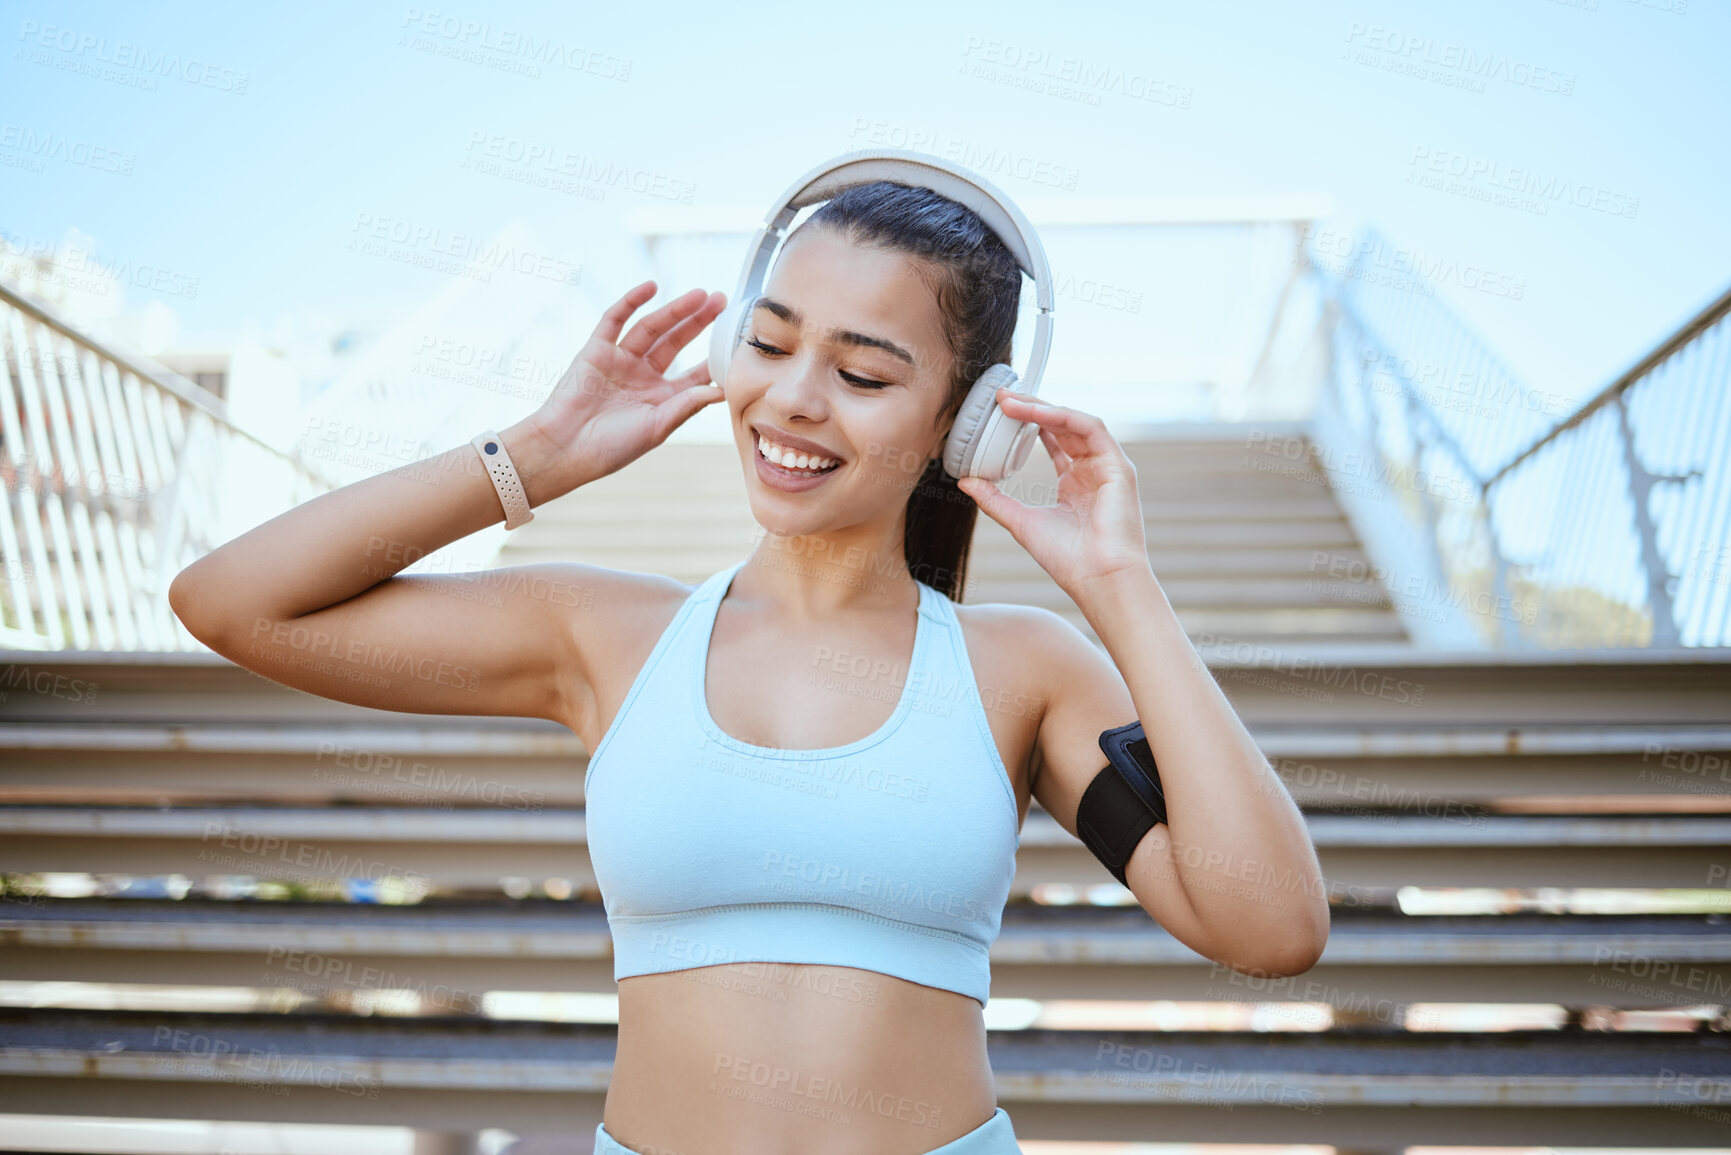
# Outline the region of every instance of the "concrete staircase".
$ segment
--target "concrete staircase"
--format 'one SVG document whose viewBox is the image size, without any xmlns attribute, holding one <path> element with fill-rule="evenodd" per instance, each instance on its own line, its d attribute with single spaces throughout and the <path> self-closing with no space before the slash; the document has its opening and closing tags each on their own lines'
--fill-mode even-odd
<svg viewBox="0 0 1731 1155">
<path fill-rule="evenodd" d="M 1323 473 L 1307 458 L 1295 462 L 1252 449 L 1267 442 L 1270 426 L 1156 427 L 1123 444 L 1137 470 L 1151 564 L 1192 637 L 1403 645 L 1409 639 L 1385 592 L 1369 576 L 1369 563 Z M 758 528 L 748 505 L 739 452 L 731 445 L 674 443 L 537 511 L 534 521 L 508 538 L 499 565 L 561 560 L 661 573 L 694 583 L 750 553 Z M 1090 637 L 1093 632 L 1072 602 L 1007 531 L 982 513 L 978 520 L 964 601 L 1036 604 L 1063 615 Z M 1056 476 L 1048 456 L 1039 450 L 1005 488 L 1031 506 L 1055 501 Z M 1298 430 L 1280 426 L 1274 436 L 1292 436 Z"/>
<path fill-rule="evenodd" d="M 1209 664 L 1306 814 L 1334 898 L 1334 934 L 1319 965 L 1296 979 L 1251 981 L 1196 957 L 1134 907 L 1034 903 L 1030 897 L 1111 883 L 1109 875 L 1036 804 L 1027 820 L 1011 905 L 994 956 L 993 998 L 1267 1003 L 1275 1030 L 1161 1031 L 1072 1017 L 1073 1027 L 993 1030 L 988 1044 L 1000 1096 L 1023 1139 L 1322 1142 L 1369 1152 L 1419 1144 L 1722 1145 L 1731 1077 L 1731 1032 L 1602 1028 L 1633 1009 L 1675 1028 L 1731 1004 L 1731 654 L 1718 650 L 1493 655 L 1415 650 L 1380 590 L 1360 580 L 1365 556 L 1319 476 L 1302 464 L 1271 475 L 1243 451 L 1253 430 L 1227 427 L 1133 442 L 1154 567 L 1194 637 L 1256 641 Z M 615 1044 L 608 1022 L 506 1021 L 485 1016 L 490 991 L 612 992 L 610 945 L 584 843 L 581 742 L 550 722 L 389 714 L 321 700 L 262 679 L 214 655 L 6 654 L 0 665 L 0 873 L 59 871 L 189 879 L 191 896 L 54 898 L 13 887 L 0 902 L 0 979 L 258 988 L 250 1012 L 16 1006 L 0 1010 L 0 1112 L 393 1123 L 449 1138 L 490 1126 L 585 1135 L 598 1120 Z M 675 445 L 538 513 L 500 563 L 562 558 L 699 579 L 747 554 L 754 531 L 731 447 Z M 1576 913 L 1558 896 L 1548 910 L 1468 915 L 1403 914 L 1397 895 L 1409 887 L 1690 887 L 1710 900 L 1698 914 Z M 1008 536 L 983 517 L 968 601 L 1027 600 L 1082 619 Z M 1485 1030 L 1433 1018 L 1446 1003 L 1552 1003 L 1568 1010 L 1558 1029 Z M 416 905 L 320 901 L 320 885 L 337 877 L 403 878 L 434 893 Z M 235 875 L 289 880 L 310 896 L 294 902 L 220 901 L 202 884 Z M 507 898 L 506 879 L 564 882 L 535 892 Z M 1017 478 L 1034 497 L 1040 473 Z"/>
</svg>

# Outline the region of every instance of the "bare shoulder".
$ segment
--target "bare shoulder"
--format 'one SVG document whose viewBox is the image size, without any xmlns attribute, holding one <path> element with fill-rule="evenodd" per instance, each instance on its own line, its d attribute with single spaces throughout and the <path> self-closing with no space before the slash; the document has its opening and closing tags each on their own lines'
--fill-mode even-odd
<svg viewBox="0 0 1731 1155">
<path fill-rule="evenodd" d="M 1038 702 L 1037 727 L 1029 764 L 1030 792 L 1054 815 L 1072 815 L 1080 795 L 1100 767 L 1096 735 L 1134 716 L 1134 703 L 1112 658 L 1102 647 L 1063 616 L 1041 607 L 990 604 L 973 607 L 981 639 L 998 654 L 999 669 L 1017 668 L 1031 700 Z"/>
<path fill-rule="evenodd" d="M 1001 657 L 1019 663 L 1042 664 L 1058 653 L 1073 655 L 1097 648 L 1073 624 L 1058 613 L 1040 606 L 1008 603 L 982 603 L 954 606 L 971 648 L 976 639 Z"/>
<path fill-rule="evenodd" d="M 954 606 L 975 668 L 990 672 L 987 680 L 979 680 L 983 698 L 990 693 L 989 679 L 1001 692 L 1014 692 L 1040 705 L 1034 716 L 1040 716 L 1062 678 L 1062 672 L 1096 647 L 1064 617 L 1044 607 L 1007 603 L 982 603 Z"/>
<path fill-rule="evenodd" d="M 599 566 L 575 562 L 546 563 L 548 568 L 557 570 L 581 588 L 593 591 L 594 608 L 605 611 L 643 612 L 672 600 L 676 605 L 695 590 L 696 586 L 682 582 L 667 575 Z"/>
<path fill-rule="evenodd" d="M 578 650 L 587 670 L 606 661 L 624 643 L 649 628 L 658 636 L 696 587 L 661 574 L 610 568 L 572 562 L 553 563 L 562 576 L 582 593 L 575 628 Z"/>
<path fill-rule="evenodd" d="M 987 716 L 999 738 L 1006 766 L 1018 782 L 1018 791 L 1024 801 L 1038 789 L 1048 755 L 1046 738 L 1053 719 L 1067 714 L 1079 698 L 1111 699 L 1116 671 L 1100 648 L 1063 616 L 1045 608 L 1020 604 L 985 603 L 956 607 Z"/>
<path fill-rule="evenodd" d="M 1083 701 L 1111 701 L 1120 712 L 1130 698 L 1112 658 L 1102 647 L 1063 616 L 1043 607 L 1017 604 L 987 603 L 956 608 L 976 668 L 989 671 L 999 682 L 998 695 L 1012 691 L 1023 696 L 1016 701 L 1033 706 L 1033 715 L 1042 727 L 1052 711 Z M 988 697 L 988 683 L 981 681 L 982 697 Z"/>
<path fill-rule="evenodd" d="M 556 562 L 536 566 L 575 592 L 566 603 L 575 607 L 569 616 L 568 644 L 577 665 L 576 686 L 583 691 L 571 705 L 566 725 L 587 741 L 598 736 L 596 724 L 601 704 L 622 697 L 621 682 L 627 689 L 665 629 L 696 587 L 665 575 L 569 562 Z"/>
</svg>

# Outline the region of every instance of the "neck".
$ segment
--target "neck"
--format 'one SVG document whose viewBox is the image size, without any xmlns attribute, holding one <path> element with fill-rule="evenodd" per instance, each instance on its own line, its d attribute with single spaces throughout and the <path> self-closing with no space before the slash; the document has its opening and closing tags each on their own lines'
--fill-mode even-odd
<svg viewBox="0 0 1731 1155">
<path fill-rule="evenodd" d="M 756 548 L 735 577 L 730 592 L 768 600 L 790 618 L 811 620 L 832 617 L 843 613 L 905 610 L 911 599 L 917 606 L 920 593 L 904 558 L 900 519 L 892 532 L 867 535 L 848 533 L 783 536 L 761 531 Z"/>
</svg>

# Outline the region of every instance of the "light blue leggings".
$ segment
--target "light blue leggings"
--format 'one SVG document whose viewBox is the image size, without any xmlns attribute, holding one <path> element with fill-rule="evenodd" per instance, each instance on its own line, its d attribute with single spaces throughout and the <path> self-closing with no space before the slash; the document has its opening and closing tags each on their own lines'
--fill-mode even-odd
<svg viewBox="0 0 1731 1155">
<path fill-rule="evenodd" d="M 989 1119 L 978 1127 L 952 1141 L 932 1149 L 925 1155 L 1022 1155 L 1008 1113 L 1000 1106 Z M 648 1155 L 622 1145 L 610 1135 L 602 1124 L 597 1124 L 594 1148 L 595 1155 Z"/>
</svg>

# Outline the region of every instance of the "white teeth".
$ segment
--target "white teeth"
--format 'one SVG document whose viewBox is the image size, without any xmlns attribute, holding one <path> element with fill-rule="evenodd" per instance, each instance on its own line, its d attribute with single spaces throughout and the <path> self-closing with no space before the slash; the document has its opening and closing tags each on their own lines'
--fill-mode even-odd
<svg viewBox="0 0 1731 1155">
<path fill-rule="evenodd" d="M 796 452 L 778 445 L 759 434 L 759 448 L 762 455 L 768 460 L 785 468 L 813 471 L 822 471 L 839 464 L 839 460 Z"/>
</svg>

